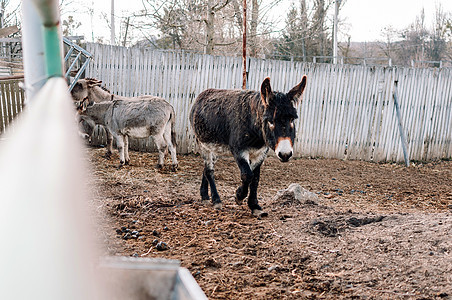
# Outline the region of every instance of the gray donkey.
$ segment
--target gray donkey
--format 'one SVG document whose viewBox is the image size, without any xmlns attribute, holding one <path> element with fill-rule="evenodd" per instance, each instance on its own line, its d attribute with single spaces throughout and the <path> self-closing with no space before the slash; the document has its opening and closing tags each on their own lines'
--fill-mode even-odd
<svg viewBox="0 0 452 300">
<path fill-rule="evenodd" d="M 83 79 L 79 79 L 72 89 L 71 94 L 74 100 L 80 104 L 82 100 L 87 99 L 92 102 L 96 102 L 110 101 L 114 99 L 128 100 L 133 100 L 138 98 L 129 98 L 113 95 L 111 94 L 109 90 L 101 86 L 102 81 L 92 78 L 87 78 Z M 91 135 L 93 134 L 95 125 L 103 125 L 101 124 L 97 124 L 87 116 L 80 116 L 79 121 L 78 119 L 79 124 L 80 136 L 87 140 L 91 140 Z M 105 157 L 109 159 L 111 157 L 113 148 L 112 145 L 113 137 L 111 133 L 105 128 L 107 135 L 106 134 L 107 141 Z"/>
<path fill-rule="evenodd" d="M 128 138 L 147 138 L 152 136 L 159 152 L 158 168 L 162 168 L 164 164 L 164 157 L 168 149 L 171 155 L 173 170 L 177 168 L 176 146 L 175 135 L 175 113 L 173 107 L 163 99 L 158 97 L 147 96 L 134 101 L 126 100 L 121 100 L 105 101 L 96 103 L 86 98 L 78 102 L 78 112 L 80 116 L 88 117 L 97 124 L 105 126 L 107 130 L 116 140 L 120 158 L 120 167 L 130 162 L 128 151 Z"/>
<path fill-rule="evenodd" d="M 149 95 L 145 95 L 137 97 L 124 97 L 112 94 L 106 88 L 101 86 L 102 81 L 92 78 L 86 78 L 84 79 L 79 79 L 72 89 L 71 94 L 74 100 L 83 105 L 86 109 L 94 103 L 99 103 L 109 101 L 152 101 L 147 108 L 152 108 L 154 116 L 150 113 L 151 118 L 157 118 L 162 117 L 162 120 L 153 119 L 153 123 L 157 125 L 161 122 L 160 126 L 171 117 L 171 124 L 165 126 L 170 126 L 171 135 L 166 138 L 163 132 L 160 136 L 156 126 L 155 132 L 143 137 L 153 136 L 159 152 L 159 158 L 158 167 L 163 167 L 164 157 L 167 147 L 171 153 L 173 165 L 173 168 L 177 166 L 175 135 L 174 130 L 174 123 L 175 115 L 173 107 L 167 102 L 164 99 Z M 94 130 L 90 129 L 94 121 L 97 125 L 103 125 L 107 132 L 107 151 L 105 155 L 107 158 L 111 156 L 112 150 L 112 145 L 113 133 L 108 125 L 105 125 L 105 118 L 99 121 L 91 117 L 89 113 L 79 109 L 80 117 L 80 128 L 90 136 Z M 128 136 L 139 138 L 137 135 L 129 134 L 123 139 L 124 143 L 125 153 L 122 162 L 127 164 L 129 162 L 128 149 Z M 134 111 L 135 114 L 140 114 L 139 111 Z M 121 153 L 118 142 L 118 151 Z M 130 113 L 126 116 L 130 118 Z M 121 105 L 122 109 L 125 105 Z M 89 111 L 93 111 L 90 107 Z M 111 109 L 115 110 L 117 113 L 117 109 Z"/>
</svg>

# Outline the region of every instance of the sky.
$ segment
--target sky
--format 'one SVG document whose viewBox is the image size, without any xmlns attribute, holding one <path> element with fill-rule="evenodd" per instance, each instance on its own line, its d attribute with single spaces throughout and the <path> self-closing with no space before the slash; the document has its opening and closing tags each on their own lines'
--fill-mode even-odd
<svg viewBox="0 0 452 300">
<path fill-rule="evenodd" d="M 402 29 L 407 27 L 416 20 L 416 16 L 420 15 L 422 8 L 426 9 L 425 10 L 426 23 L 427 27 L 431 27 L 433 23 L 433 18 L 435 11 L 435 6 L 440 3 L 443 8 L 443 11 L 452 13 L 452 0 L 444 0 L 440 1 L 430 0 L 346 0 L 346 1 L 340 13 L 340 17 L 348 28 L 352 41 L 362 42 L 367 41 L 382 40 L 381 31 L 383 28 L 389 25 L 396 29 Z"/>
<path fill-rule="evenodd" d="M 452 0 L 341 0 L 345 2 L 339 16 L 341 23 L 339 29 L 339 40 L 344 42 L 349 34 L 351 37 L 351 41 L 360 42 L 368 41 L 383 40 L 381 32 L 384 27 L 391 26 L 395 29 L 402 29 L 408 27 L 420 13 L 423 8 L 425 8 L 426 24 L 429 28 L 432 24 L 436 5 L 441 4 L 444 11 L 452 13 Z M 76 14 L 83 24 L 76 32 L 77 35 L 84 35 L 86 40 L 91 41 L 92 37 L 103 36 L 105 42 L 110 40 L 109 28 L 106 19 L 100 14 L 103 13 L 109 20 L 110 16 L 110 8 L 111 0 L 72 0 L 77 3 L 82 2 L 75 11 L 68 9 L 63 9 L 62 19 L 64 20 L 68 15 Z M 137 11 L 142 8 L 142 0 L 115 0 L 115 11 L 117 16 L 123 16 Z M 280 7 L 273 10 L 276 14 L 281 12 L 281 28 L 287 12 L 287 9 L 293 1 L 296 5 L 298 0 L 282 0 Z M 116 27 L 117 36 L 119 31 L 119 23 Z M 90 10 L 92 10 L 92 18 L 90 15 Z M 71 0 L 64 0 L 67 2 Z"/>
</svg>

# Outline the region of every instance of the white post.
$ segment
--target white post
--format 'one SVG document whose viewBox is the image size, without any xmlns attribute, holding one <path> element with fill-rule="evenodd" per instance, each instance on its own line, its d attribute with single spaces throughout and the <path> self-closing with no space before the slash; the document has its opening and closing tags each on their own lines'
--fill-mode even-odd
<svg viewBox="0 0 452 300">
<path fill-rule="evenodd" d="M 37 10 L 32 0 L 22 0 L 22 35 L 23 55 L 24 69 L 26 101 L 30 101 L 38 91 L 42 88 L 46 81 L 46 68 L 44 56 L 44 44 L 42 36 L 41 21 Z"/>
<path fill-rule="evenodd" d="M 114 7 L 114 0 L 111 0 L 111 45 L 115 45 L 115 24 Z"/>
</svg>

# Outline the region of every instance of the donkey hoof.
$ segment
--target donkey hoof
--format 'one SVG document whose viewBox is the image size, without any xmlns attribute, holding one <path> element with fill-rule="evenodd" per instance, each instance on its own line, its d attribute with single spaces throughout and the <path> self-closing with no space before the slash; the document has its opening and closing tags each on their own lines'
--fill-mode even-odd
<svg viewBox="0 0 452 300">
<path fill-rule="evenodd" d="M 158 164 L 157 163 L 156 168 L 160 170 L 163 169 L 163 164 Z"/>
<path fill-rule="evenodd" d="M 242 206 L 243 200 L 244 199 L 239 199 L 236 194 L 235 200 L 236 204 L 240 206 L 241 204 Z"/>
<path fill-rule="evenodd" d="M 124 167 L 124 163 L 122 162 L 118 165 L 117 170 L 118 170 Z"/>
<path fill-rule="evenodd" d="M 220 202 L 215 203 L 213 205 L 214 209 L 221 210 L 222 208 L 222 203 Z"/>
<path fill-rule="evenodd" d="M 111 152 L 106 152 L 104 156 L 102 156 L 106 159 L 111 159 L 111 154 L 112 156 Z"/>
<path fill-rule="evenodd" d="M 252 215 L 258 218 L 259 219 L 261 219 L 263 217 L 267 217 L 268 215 L 268 213 L 266 212 L 261 211 L 263 210 L 257 209 L 253 209 L 252 211 Z"/>
<path fill-rule="evenodd" d="M 244 200 L 247 195 L 245 195 L 247 194 L 243 195 L 243 191 L 242 186 L 239 186 L 236 191 L 236 195 L 235 200 L 238 205 L 241 205 L 243 202 L 243 198 Z"/>
<path fill-rule="evenodd" d="M 178 168 L 178 164 L 173 164 L 171 168 L 172 171 L 175 172 L 176 172 Z"/>
</svg>

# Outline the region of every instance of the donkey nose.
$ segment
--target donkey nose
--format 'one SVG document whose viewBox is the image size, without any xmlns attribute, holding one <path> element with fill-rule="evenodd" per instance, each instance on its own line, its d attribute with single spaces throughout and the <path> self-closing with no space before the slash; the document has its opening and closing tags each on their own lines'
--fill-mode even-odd
<svg viewBox="0 0 452 300">
<path fill-rule="evenodd" d="M 290 158 L 292 155 L 292 151 L 285 153 L 280 152 L 279 151 L 278 156 L 282 162 L 287 162 Z"/>
</svg>

